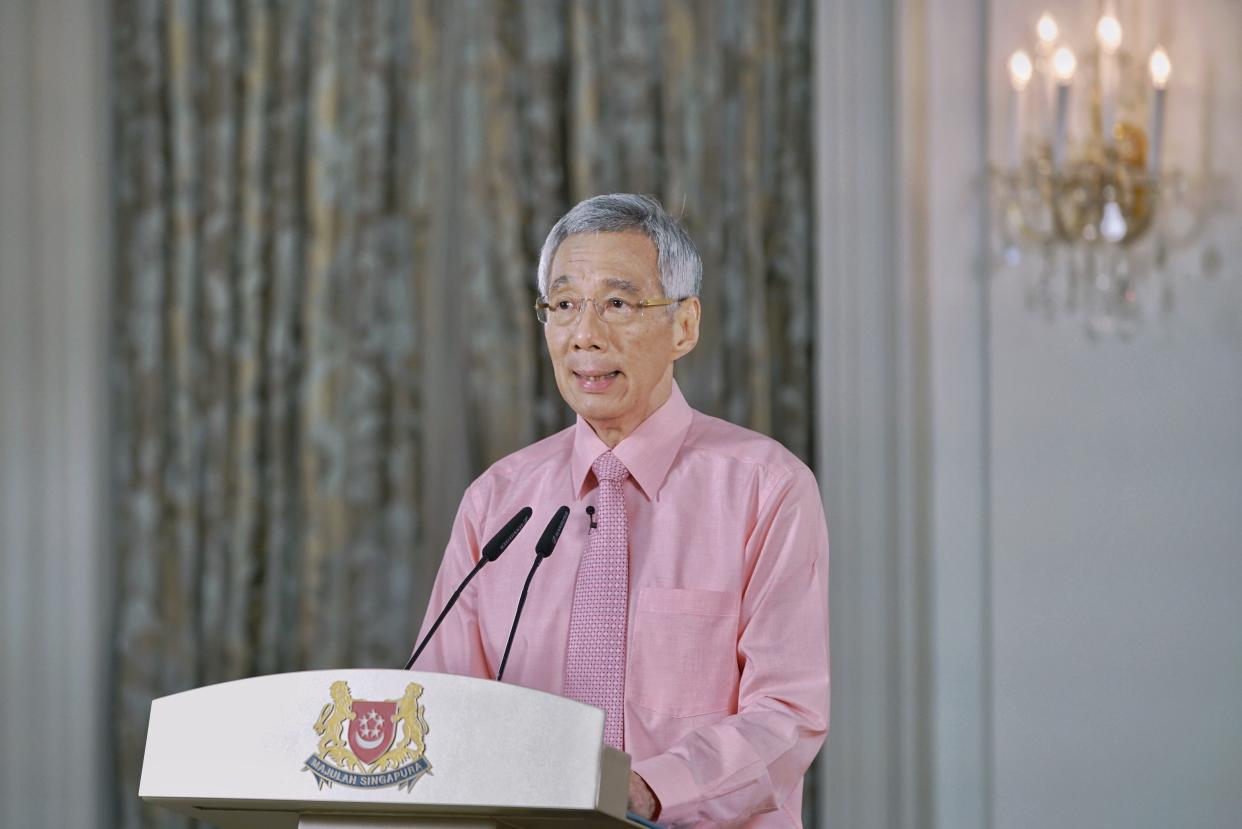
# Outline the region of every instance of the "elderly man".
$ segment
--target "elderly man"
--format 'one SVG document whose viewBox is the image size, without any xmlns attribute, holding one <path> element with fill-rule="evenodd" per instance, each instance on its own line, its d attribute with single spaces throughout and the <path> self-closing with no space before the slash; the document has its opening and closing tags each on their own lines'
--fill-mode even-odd
<svg viewBox="0 0 1242 829">
<path fill-rule="evenodd" d="M 481 544 L 523 505 L 533 505 L 539 527 L 564 503 L 573 509 L 556 552 L 540 571 L 506 670 L 505 680 L 593 704 L 605 710 L 605 740 L 632 755 L 630 809 L 669 825 L 801 826 L 801 780 L 828 730 L 827 531 L 812 472 L 774 440 L 690 409 L 673 378 L 674 363 L 695 348 L 699 335 L 701 261 L 685 230 L 650 197 L 611 194 L 584 200 L 556 223 L 541 250 L 538 313 L 560 392 L 578 417 L 575 425 L 499 461 L 467 488 L 431 599 L 425 630 L 450 593 L 479 559 Z M 421 669 L 495 678 L 531 557 L 509 553 L 468 590 L 420 661 Z"/>
</svg>

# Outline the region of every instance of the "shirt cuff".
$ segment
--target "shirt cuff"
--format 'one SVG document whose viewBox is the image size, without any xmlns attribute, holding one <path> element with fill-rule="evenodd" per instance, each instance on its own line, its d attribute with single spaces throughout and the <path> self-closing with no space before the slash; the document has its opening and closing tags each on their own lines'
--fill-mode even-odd
<svg viewBox="0 0 1242 829">
<path fill-rule="evenodd" d="M 662 823 L 676 822 L 678 813 L 682 807 L 700 800 L 699 788 L 688 766 L 681 759 L 669 754 L 660 754 L 632 764 L 632 770 L 642 778 L 655 795 L 659 803 L 659 812 L 656 820 Z"/>
</svg>

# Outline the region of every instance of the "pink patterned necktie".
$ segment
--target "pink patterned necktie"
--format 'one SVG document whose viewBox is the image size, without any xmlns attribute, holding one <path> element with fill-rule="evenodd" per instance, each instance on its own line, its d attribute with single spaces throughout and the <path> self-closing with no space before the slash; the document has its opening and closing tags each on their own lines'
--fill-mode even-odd
<svg viewBox="0 0 1242 829">
<path fill-rule="evenodd" d="M 628 531 L 624 500 L 624 483 L 630 472 L 609 450 L 594 460 L 592 468 L 599 483 L 595 518 L 597 526 L 590 533 L 586 551 L 579 566 L 572 604 L 564 679 L 564 696 L 603 709 L 606 714 L 604 737 L 609 745 L 621 750 L 623 742 L 623 711 L 628 605 Z"/>
</svg>

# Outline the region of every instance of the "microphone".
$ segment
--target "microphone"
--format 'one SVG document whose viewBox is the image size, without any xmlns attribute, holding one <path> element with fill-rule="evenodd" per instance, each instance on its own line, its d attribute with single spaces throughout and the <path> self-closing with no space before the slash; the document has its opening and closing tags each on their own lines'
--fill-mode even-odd
<svg viewBox="0 0 1242 829">
<path fill-rule="evenodd" d="M 497 677 L 498 683 L 502 680 L 522 611 L 527 598 L 528 591 L 536 571 L 544 559 L 550 556 L 557 543 L 571 511 L 568 506 L 562 506 L 557 511 L 547 525 L 535 548 L 536 556 L 524 584 Z"/>
<path fill-rule="evenodd" d="M 481 558 L 491 561 L 495 561 L 513 541 L 524 527 L 533 514 L 532 508 L 528 506 L 523 508 L 508 521 L 484 546 L 481 552 Z"/>
<path fill-rule="evenodd" d="M 532 508 L 528 506 L 518 511 L 483 547 L 479 561 L 454 592 L 424 638 L 405 665 L 405 671 L 411 668 L 465 588 L 486 563 L 496 560 L 513 541 L 533 514 Z"/>
<path fill-rule="evenodd" d="M 540 559 L 549 557 L 557 543 L 569 516 L 570 510 L 568 506 L 561 506 L 548 524 L 536 545 L 535 550 Z"/>
<path fill-rule="evenodd" d="M 588 505 L 585 510 L 588 516 L 590 522 L 589 525 L 589 529 L 592 530 L 596 529 L 597 525 L 595 517 L 595 507 L 592 505 Z"/>
</svg>

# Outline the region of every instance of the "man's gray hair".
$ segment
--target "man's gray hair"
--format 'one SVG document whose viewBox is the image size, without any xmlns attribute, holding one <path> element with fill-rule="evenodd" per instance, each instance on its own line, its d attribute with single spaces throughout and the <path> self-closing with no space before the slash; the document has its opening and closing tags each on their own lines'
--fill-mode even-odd
<svg viewBox="0 0 1242 829">
<path fill-rule="evenodd" d="M 631 194 L 610 194 L 595 196 L 582 201 L 560 218 L 550 231 L 542 248 L 538 270 L 538 287 L 541 296 L 547 296 L 552 261 L 562 242 L 569 236 L 586 233 L 639 231 L 651 239 L 657 251 L 661 286 L 666 297 L 686 297 L 699 295 L 702 273 L 702 262 L 693 242 L 678 220 L 669 215 L 657 200 L 651 196 Z"/>
</svg>

